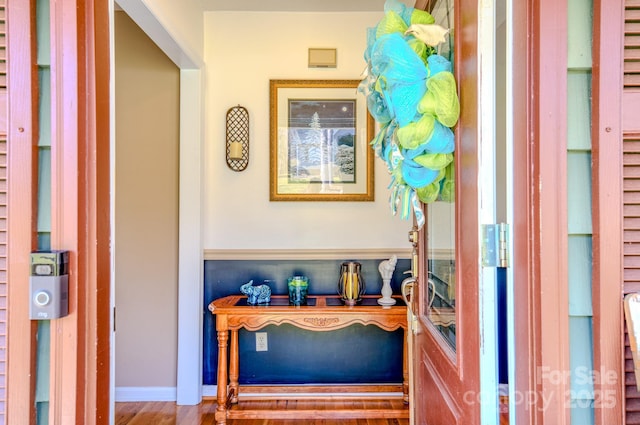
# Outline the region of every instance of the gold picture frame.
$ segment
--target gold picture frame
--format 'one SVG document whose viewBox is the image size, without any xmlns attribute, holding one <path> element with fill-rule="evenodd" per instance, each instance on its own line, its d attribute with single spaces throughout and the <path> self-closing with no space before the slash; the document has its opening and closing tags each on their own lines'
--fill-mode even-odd
<svg viewBox="0 0 640 425">
<path fill-rule="evenodd" d="M 360 80 L 270 80 L 270 201 L 374 201 L 374 153 L 369 144 L 375 133 L 375 123 L 367 109 L 366 97 L 357 90 Z"/>
</svg>

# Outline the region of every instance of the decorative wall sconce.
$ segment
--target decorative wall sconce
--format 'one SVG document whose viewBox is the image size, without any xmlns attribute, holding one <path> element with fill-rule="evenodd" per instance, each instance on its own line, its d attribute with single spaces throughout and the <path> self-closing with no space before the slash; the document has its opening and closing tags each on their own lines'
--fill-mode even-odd
<svg viewBox="0 0 640 425">
<path fill-rule="evenodd" d="M 249 115 L 246 109 L 240 105 L 228 109 L 226 117 L 226 160 L 228 167 L 235 171 L 242 171 L 247 167 L 249 158 Z"/>
</svg>

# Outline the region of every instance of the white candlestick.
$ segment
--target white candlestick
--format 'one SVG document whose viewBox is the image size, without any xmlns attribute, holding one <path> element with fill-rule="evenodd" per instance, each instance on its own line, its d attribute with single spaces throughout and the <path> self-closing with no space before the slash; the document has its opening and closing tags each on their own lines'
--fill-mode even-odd
<svg viewBox="0 0 640 425">
<path fill-rule="evenodd" d="M 230 159 L 239 160 L 243 158 L 242 146 L 242 142 L 234 141 L 230 143 L 229 152 L 229 157 Z"/>
<path fill-rule="evenodd" d="M 389 279 L 383 279 L 383 285 L 381 290 L 381 294 L 383 297 L 377 300 L 378 304 L 383 305 L 392 305 L 396 304 L 396 300 L 392 296 L 392 290 Z"/>
</svg>

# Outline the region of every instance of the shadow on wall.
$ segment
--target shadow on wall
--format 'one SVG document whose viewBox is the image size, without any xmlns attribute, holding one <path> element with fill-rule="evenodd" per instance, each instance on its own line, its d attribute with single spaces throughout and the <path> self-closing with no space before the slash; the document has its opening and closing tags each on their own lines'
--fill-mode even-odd
<svg viewBox="0 0 640 425">
<path fill-rule="evenodd" d="M 370 383 L 402 383 L 403 331 L 387 332 L 375 326 L 354 325 L 340 330 L 325 332 L 315 332 L 304 330 L 286 324 L 279 326 L 268 326 L 260 330 L 268 334 L 268 351 L 257 352 L 254 332 L 239 331 L 240 371 L 239 384 L 347 384 Z M 240 293 L 239 289 L 242 284 L 252 280 L 257 284 L 268 283 L 274 295 L 287 294 L 287 278 L 296 275 L 306 275 L 309 279 L 309 295 L 336 294 L 341 260 L 266 260 L 262 261 L 234 260 L 206 260 L 204 268 L 204 301 L 203 305 L 204 323 L 203 385 L 215 385 L 217 369 L 217 338 L 215 328 L 215 317 L 208 309 L 209 303 L 218 298 Z M 369 295 L 380 295 L 382 279 L 378 271 L 380 260 L 354 260 L 362 263 L 362 274 Z M 394 272 L 391 283 L 394 294 L 399 294 L 402 280 L 408 276 L 402 273 L 410 268 L 410 259 L 399 259 Z"/>
</svg>

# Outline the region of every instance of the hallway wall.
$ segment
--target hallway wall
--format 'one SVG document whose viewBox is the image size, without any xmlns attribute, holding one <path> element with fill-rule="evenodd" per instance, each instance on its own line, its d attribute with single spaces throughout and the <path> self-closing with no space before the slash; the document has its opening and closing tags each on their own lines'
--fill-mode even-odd
<svg viewBox="0 0 640 425">
<path fill-rule="evenodd" d="M 179 136 L 179 70 L 124 12 L 117 12 L 115 17 L 116 119 L 115 250 L 116 333 L 115 342 L 116 366 L 115 387 L 145 387 L 176 388 L 177 336 L 178 186 Z"/>
<path fill-rule="evenodd" d="M 205 138 L 204 249 L 322 249 L 395 248 L 408 249 L 407 234 L 412 222 L 392 216 L 388 203 L 390 175 L 381 159 L 375 159 L 375 202 L 269 202 L 269 79 L 361 79 L 366 66 L 363 56 L 366 45 L 366 28 L 375 26 L 384 14 L 382 10 L 378 12 L 354 13 L 252 12 L 205 12 L 205 29 L 204 56 L 206 65 Z M 225 120 L 227 109 L 239 104 L 247 108 L 250 115 L 250 155 L 248 168 L 240 173 L 230 170 L 225 163 Z M 308 68 L 307 56 L 309 47 L 337 47 L 337 68 Z"/>
</svg>

